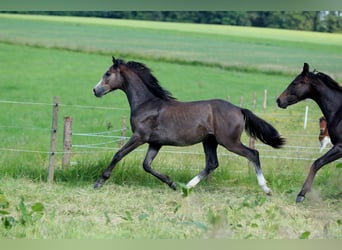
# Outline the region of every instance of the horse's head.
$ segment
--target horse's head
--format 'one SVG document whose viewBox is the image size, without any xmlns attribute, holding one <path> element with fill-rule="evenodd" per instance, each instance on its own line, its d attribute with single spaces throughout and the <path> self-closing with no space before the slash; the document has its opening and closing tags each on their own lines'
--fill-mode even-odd
<svg viewBox="0 0 342 250">
<path fill-rule="evenodd" d="M 325 117 L 323 116 L 319 119 L 320 135 L 325 135 L 325 134 L 327 131 L 327 122 Z"/>
<path fill-rule="evenodd" d="M 276 101 L 279 107 L 282 108 L 287 108 L 287 106 L 294 104 L 309 97 L 309 93 L 311 92 L 310 75 L 313 74 L 309 72 L 309 64 L 305 63 L 304 62 L 303 70 L 289 85 L 282 94 L 278 97 Z"/>
<path fill-rule="evenodd" d="M 114 90 L 122 88 L 122 87 L 124 80 L 121 74 L 120 70 L 120 66 L 123 62 L 122 60 L 112 57 L 113 64 L 104 74 L 102 78 L 98 83 L 93 89 L 94 95 L 97 97 L 101 97 L 106 94 Z"/>
</svg>

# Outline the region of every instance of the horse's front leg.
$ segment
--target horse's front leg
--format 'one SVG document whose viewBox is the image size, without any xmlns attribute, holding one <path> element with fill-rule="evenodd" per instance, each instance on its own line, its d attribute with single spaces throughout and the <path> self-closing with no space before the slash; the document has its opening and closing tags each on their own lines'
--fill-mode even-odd
<svg viewBox="0 0 342 250">
<path fill-rule="evenodd" d="M 311 167 L 308 175 L 306 181 L 305 181 L 303 186 L 297 197 L 296 201 L 297 203 L 302 202 L 305 198 L 306 193 L 311 190 L 311 187 L 315 176 L 318 170 L 324 166 L 325 165 L 338 159 L 342 157 L 342 144 L 337 144 L 332 148 L 325 154 L 314 162 Z"/>
<path fill-rule="evenodd" d="M 176 190 L 176 184 L 171 180 L 169 176 L 162 174 L 158 172 L 151 167 L 152 162 L 158 153 L 161 147 L 162 146 L 158 145 L 150 144 L 144 161 L 143 163 L 143 167 L 145 171 L 151 174 L 156 177 L 160 180 L 165 183 L 171 188 L 174 190 Z"/>
<path fill-rule="evenodd" d="M 97 189 L 101 187 L 102 187 L 105 182 L 110 176 L 111 173 L 115 166 L 122 158 L 142 144 L 144 144 L 144 142 L 139 136 L 135 136 L 133 135 L 129 140 L 114 156 L 111 162 L 108 167 L 103 173 L 102 175 L 97 181 L 94 185 L 94 188 Z"/>
</svg>

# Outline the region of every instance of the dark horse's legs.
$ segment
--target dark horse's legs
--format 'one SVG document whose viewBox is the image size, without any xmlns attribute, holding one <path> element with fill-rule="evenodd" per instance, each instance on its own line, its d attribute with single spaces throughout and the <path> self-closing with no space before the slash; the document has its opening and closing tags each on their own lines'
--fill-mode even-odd
<svg viewBox="0 0 342 250">
<path fill-rule="evenodd" d="M 245 157 L 252 162 L 255 168 L 257 178 L 259 186 L 261 187 L 266 194 L 271 195 L 271 189 L 267 185 L 260 166 L 259 154 L 258 151 L 249 148 L 245 146 L 240 142 L 234 144 L 230 143 L 225 144 L 221 143 L 226 149 L 239 155 Z M 203 141 L 203 145 L 206 157 L 206 165 L 205 169 L 196 176 L 187 184 L 187 188 L 192 188 L 197 184 L 204 178 L 210 174 L 214 169 L 218 167 L 217 150 L 218 143 L 215 137 L 212 136 Z"/>
<path fill-rule="evenodd" d="M 260 164 L 259 155 L 258 151 L 247 147 L 240 142 L 240 143 L 235 144 L 231 145 L 224 145 L 228 150 L 238 154 L 238 155 L 246 157 L 248 160 L 252 162 L 255 168 L 257 178 L 259 186 L 260 186 L 267 195 L 271 195 L 271 190 L 267 185 L 266 181 L 263 175 Z"/>
<path fill-rule="evenodd" d="M 118 162 L 126 155 L 144 143 L 140 138 L 136 136 L 132 136 L 129 140 L 114 156 L 111 162 L 108 167 L 103 173 L 102 175 L 94 185 L 94 189 L 100 188 L 110 176 L 111 173 L 117 163 Z"/>
<path fill-rule="evenodd" d="M 145 171 L 151 174 L 159 179 L 163 182 L 169 185 L 172 189 L 176 190 L 176 185 L 169 177 L 169 176 L 161 174 L 150 167 L 153 160 L 159 151 L 161 147 L 160 145 L 156 145 L 150 144 L 144 161 L 143 163 L 143 167 Z"/>
<path fill-rule="evenodd" d="M 198 184 L 201 180 L 209 175 L 212 171 L 218 167 L 218 165 L 217 152 L 216 152 L 218 144 L 214 136 L 209 136 L 208 138 L 203 141 L 203 146 L 205 154 L 206 160 L 206 165 L 204 169 L 196 176 L 190 181 L 188 182 L 186 186 L 188 189 L 193 187 Z"/>
<path fill-rule="evenodd" d="M 308 175 L 306 181 L 305 181 L 303 186 L 297 197 L 296 202 L 302 202 L 305 198 L 305 194 L 309 191 L 310 191 L 314 178 L 318 170 L 325 165 L 338 159 L 342 157 L 342 144 L 340 143 L 341 144 L 337 144 L 332 148 L 325 154 L 314 162 L 311 167 Z"/>
</svg>

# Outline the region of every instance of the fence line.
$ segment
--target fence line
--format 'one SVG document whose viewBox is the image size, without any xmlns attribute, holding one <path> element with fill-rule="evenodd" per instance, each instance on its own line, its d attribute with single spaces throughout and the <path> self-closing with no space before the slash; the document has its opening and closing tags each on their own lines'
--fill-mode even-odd
<svg viewBox="0 0 342 250">
<path fill-rule="evenodd" d="M 113 140 L 99 143 L 83 144 L 78 144 L 72 145 L 73 147 L 86 148 L 93 148 L 95 146 L 110 144 L 114 143 L 118 143 L 122 138 L 119 138 L 119 135 L 117 140 Z"/>
<path fill-rule="evenodd" d="M 86 109 L 96 109 L 113 110 L 127 110 L 125 111 L 129 110 L 129 108 L 125 108 L 109 107 L 94 106 L 80 105 L 64 104 L 59 105 L 62 107 L 70 107 Z"/>
<path fill-rule="evenodd" d="M 116 132 L 120 132 L 124 129 L 117 129 L 113 130 L 98 132 L 94 132 L 82 133 L 78 133 L 81 135 L 99 135 L 112 133 Z"/>
<path fill-rule="evenodd" d="M 109 138 L 121 138 L 123 137 L 117 136 L 101 135 L 92 134 L 82 133 L 75 133 L 72 135 L 81 136 L 94 137 Z"/>
<path fill-rule="evenodd" d="M 118 149 L 118 147 L 103 147 L 101 146 L 119 142 L 119 141 L 125 139 L 127 141 L 128 137 L 120 135 L 109 135 L 113 133 L 123 132 L 126 128 L 117 129 L 108 131 L 84 133 L 72 133 L 73 136 L 81 136 L 105 138 L 111 138 L 115 140 L 105 142 L 86 144 L 81 145 L 77 144 L 71 146 L 75 148 L 90 149 L 97 149 L 99 150 L 84 151 L 86 150 L 70 152 L 71 154 L 96 153 L 113 151 Z M 63 104 L 59 104 L 59 107 L 69 107 L 87 109 L 121 110 L 129 111 L 129 108 L 106 107 L 83 105 Z M 0 103 L 8 104 L 29 105 L 44 105 L 50 107 L 54 105 L 53 103 L 35 102 L 22 101 L 0 100 Z M 263 103 L 259 105 L 259 101 L 256 104 L 256 100 L 262 99 L 257 97 L 254 93 L 252 102 L 248 104 L 244 103 L 239 104 L 245 107 L 248 106 L 253 106 L 253 107 L 262 105 L 264 111 L 254 112 L 260 116 L 268 116 L 265 112 L 265 103 L 267 103 L 264 97 Z M 7 148 L 2 147 L 0 150 L 10 152 L 24 152 L 28 153 L 51 154 L 51 152 L 35 150 Z M 263 156 L 261 154 L 261 158 L 276 158 L 283 159 L 306 160 L 315 160 L 312 158 L 302 157 L 274 156 L 267 155 Z M 312 149 L 319 149 L 319 146 L 315 147 L 311 147 L 286 145 L 283 149 L 295 149 L 293 150 L 284 152 L 292 152 L 296 150 L 308 149 L 308 152 L 312 153 Z M 293 115 L 277 114 L 273 113 L 271 118 L 279 118 L 284 119 L 288 118 L 297 119 L 303 119 L 303 115 L 299 114 Z M 203 155 L 203 152 L 199 152 L 163 150 L 162 152 L 177 154 L 184 154 Z M 51 130 L 47 128 L 39 128 L 19 126 L 12 126 L 0 125 L 0 128 L 14 128 L 40 130 Z M 316 135 L 302 135 L 290 134 L 285 137 L 316 137 Z M 321 113 L 311 111 L 310 116 L 316 115 L 320 117 Z M 232 154 L 226 154 L 220 153 L 219 156 L 235 156 Z M 257 147 L 262 147 L 267 146 L 262 144 L 256 144 Z M 63 154 L 63 152 L 56 151 L 54 154 Z M 137 149 L 136 152 L 142 151 L 144 149 Z M 306 152 L 302 151 L 300 152 L 304 154 Z M 239 99 L 243 102 L 243 98 Z M 317 120 L 315 119 L 307 119 L 310 120 Z M 267 152 L 267 149 L 262 151 Z M 271 109 L 274 106 L 270 106 Z"/>
<path fill-rule="evenodd" d="M 62 103 L 58 105 L 61 107 L 70 107 L 86 109 L 91 109 L 120 110 L 129 110 L 129 108 L 125 107 L 113 107 L 93 106 L 89 105 L 69 104 L 62 104 Z M 35 105 L 53 106 L 53 104 L 51 103 L 40 102 L 26 101 L 3 100 L 0 100 L 0 103 L 9 104 L 33 105 Z M 261 101 L 257 102 L 258 98 L 254 99 L 254 95 L 253 94 L 253 99 L 251 103 L 246 104 L 245 102 L 241 103 L 241 98 L 240 99 L 240 103 L 234 105 L 240 106 L 247 107 L 255 109 L 260 106 L 259 110 L 265 110 L 264 104 L 259 104 L 260 102 Z M 257 111 L 256 114 L 260 115 L 266 113 L 263 111 Z M 242 97 L 242 101 L 244 100 L 243 96 L 240 96 Z M 286 117 L 290 117 L 292 116 L 288 116 Z M 278 115 L 281 116 L 283 115 Z"/>
<path fill-rule="evenodd" d="M 125 138 L 125 139 L 128 137 L 119 136 L 103 135 L 100 133 L 73 133 L 74 136 L 79 136 L 94 137 L 109 138 Z M 117 130 L 119 131 L 123 131 L 123 129 L 119 129 L 121 130 Z"/>
<path fill-rule="evenodd" d="M 48 128 L 42 128 L 32 127 L 16 126 L 0 125 L 0 128 L 5 128 L 9 129 L 13 128 L 18 129 L 22 129 L 37 130 L 43 130 L 50 131 L 50 129 Z"/>
<path fill-rule="evenodd" d="M 94 106 L 84 105 L 63 104 L 59 104 L 60 107 L 70 107 L 88 109 L 96 109 L 115 110 L 129 110 L 129 108 L 125 108 L 109 107 Z M 19 101 L 1 100 L 0 99 L 0 103 L 11 104 L 31 105 L 39 105 L 52 106 L 55 104 L 47 103 L 37 102 Z"/>
<path fill-rule="evenodd" d="M 33 153 L 48 154 L 50 154 L 50 152 L 46 151 L 31 150 L 25 149 L 21 149 L 5 148 L 0 148 L 1 151 L 7 151 L 18 152 Z M 56 154 L 59 153 L 63 153 L 61 152 L 55 152 Z"/>
<path fill-rule="evenodd" d="M 29 105 L 39 105 L 52 106 L 55 104 L 47 103 L 34 102 L 20 101 L 14 101 L 4 100 L 0 100 L 0 103 L 13 104 Z"/>
<path fill-rule="evenodd" d="M 121 148 L 117 147 L 103 147 L 87 145 L 72 145 L 76 148 L 99 149 L 103 150 L 79 151 L 72 151 L 71 154 L 91 154 L 106 153 L 110 152 L 112 153 Z M 318 158 L 313 158 L 289 156 L 276 156 L 264 155 L 260 154 L 260 159 L 281 159 L 292 160 L 313 161 Z M 27 153 L 33 153 L 44 154 L 48 155 L 52 152 L 34 150 L 22 149 L 4 148 L 0 148 L 0 151 L 16 152 Z M 177 154 L 190 155 L 204 155 L 204 152 L 194 151 L 187 151 L 165 150 L 161 149 L 161 153 Z M 217 156 L 224 156 L 238 158 L 239 156 L 232 153 L 218 153 Z M 131 153 L 145 152 L 147 148 L 141 149 L 136 149 Z M 61 155 L 65 152 L 61 151 L 55 151 L 54 153 L 57 155 Z M 313 147 L 299 147 L 302 148 L 317 148 Z M 334 162 L 342 162 L 342 160 L 338 160 Z M 267 150 L 271 152 L 275 150 Z M 266 152 L 265 150 L 260 153 Z M 291 146 L 294 148 L 297 146 Z M 305 153 L 302 150 L 301 153 Z M 116 143 L 119 141 L 115 141 Z"/>
<path fill-rule="evenodd" d="M 86 109 L 94 109 L 115 110 L 120 110 L 127 111 L 131 110 L 129 108 L 113 107 L 93 106 L 88 105 L 68 104 L 61 104 L 63 103 L 59 104 L 59 107 L 70 107 Z M 39 102 L 19 101 L 4 100 L 0 100 L 0 103 L 11 104 L 32 105 L 39 105 L 52 106 L 55 104 L 49 103 Z M 272 117 L 287 118 L 293 118 L 298 116 L 298 117 L 302 118 L 302 115 L 298 114 L 299 115 L 294 115 L 274 114 L 273 112 Z M 262 116 L 266 114 L 265 112 L 261 111 L 255 111 L 255 114 Z M 312 112 L 311 110 L 310 114 L 313 114 L 319 116 L 321 115 L 321 112 Z M 253 106 L 253 104 L 249 105 L 246 106 L 254 107 Z M 311 120 L 315 120 L 313 119 L 308 119 Z"/>
</svg>

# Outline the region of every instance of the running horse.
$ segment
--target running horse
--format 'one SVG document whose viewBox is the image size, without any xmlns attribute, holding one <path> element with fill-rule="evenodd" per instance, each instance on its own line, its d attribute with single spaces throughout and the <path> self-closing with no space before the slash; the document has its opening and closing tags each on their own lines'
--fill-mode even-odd
<svg viewBox="0 0 342 250">
<path fill-rule="evenodd" d="M 176 183 L 168 176 L 158 172 L 151 167 L 152 162 L 163 145 L 180 146 L 186 146 L 202 142 L 205 155 L 205 168 L 191 180 L 187 183 L 186 188 L 191 189 L 218 167 L 217 148 L 220 144 L 228 150 L 245 157 L 254 164 L 258 183 L 266 194 L 271 194 L 271 190 L 267 185 L 261 169 L 258 151 L 247 147 L 241 143 L 240 138 L 244 128 L 250 135 L 275 148 L 280 148 L 285 142 L 275 128 L 246 109 L 239 108 L 226 101 L 217 99 L 213 100 L 186 102 L 177 101 L 169 92 L 161 87 L 158 81 L 147 66 L 142 63 L 133 61 L 127 62 L 113 57 L 111 65 L 97 85 L 93 88 L 93 92 L 96 97 L 100 97 L 112 91 L 119 89 L 126 94 L 130 108 L 130 120 L 132 131 L 132 135 L 128 141 L 114 156 L 108 167 L 96 182 L 94 188 L 100 188 L 109 177 L 116 164 L 125 156 L 142 144 L 148 143 L 147 153 L 143 163 L 143 169 L 171 187 L 176 191 Z"/>
<path fill-rule="evenodd" d="M 329 144 L 331 144 L 331 140 L 329 135 L 327 126 L 327 122 L 324 116 L 322 116 L 319 120 L 319 125 L 320 131 L 319 136 L 318 138 L 321 146 L 320 147 L 320 153 L 322 153 L 325 147 Z"/>
<path fill-rule="evenodd" d="M 333 147 L 321 157 L 314 161 L 311 167 L 301 190 L 297 196 L 296 202 L 302 202 L 305 198 L 306 193 L 311 189 L 314 178 L 318 170 L 322 168 L 323 166 L 336 160 L 342 157 L 342 87 L 334 80 L 326 74 L 319 72 L 309 72 L 309 64 L 305 63 L 304 64 L 302 72 L 294 79 L 280 96 L 276 100 L 279 107 L 284 109 L 291 105 L 308 98 L 314 100 L 320 108 L 327 121 L 328 129 Z"/>
</svg>

